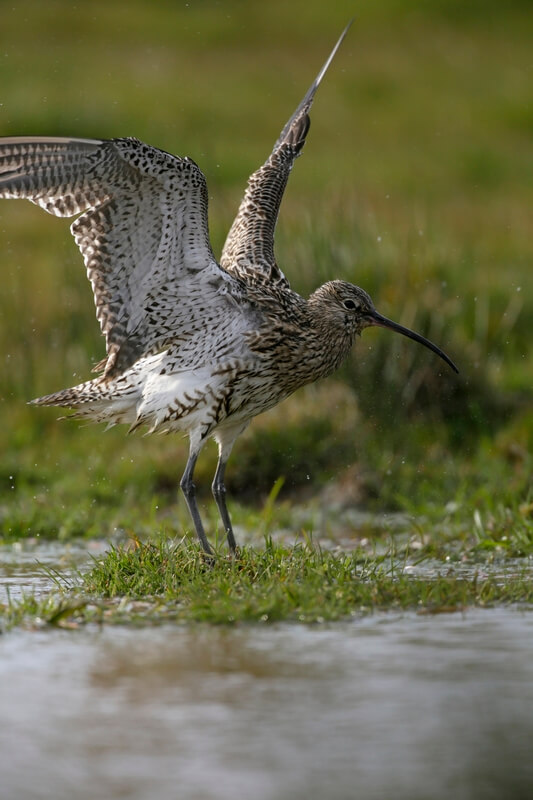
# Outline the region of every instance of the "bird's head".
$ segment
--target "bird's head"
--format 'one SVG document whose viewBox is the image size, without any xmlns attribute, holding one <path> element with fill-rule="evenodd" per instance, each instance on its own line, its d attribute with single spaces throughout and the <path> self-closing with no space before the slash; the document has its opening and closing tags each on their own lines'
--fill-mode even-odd
<svg viewBox="0 0 533 800">
<path fill-rule="evenodd" d="M 325 284 L 315 291 L 309 300 L 312 305 L 316 304 L 327 317 L 327 322 L 338 330 L 343 329 L 352 340 L 367 327 L 378 326 L 394 331 L 412 339 L 430 349 L 446 362 L 457 373 L 457 368 L 448 356 L 438 347 L 425 337 L 383 316 L 377 311 L 371 298 L 364 290 L 350 283 L 336 280 Z"/>
</svg>

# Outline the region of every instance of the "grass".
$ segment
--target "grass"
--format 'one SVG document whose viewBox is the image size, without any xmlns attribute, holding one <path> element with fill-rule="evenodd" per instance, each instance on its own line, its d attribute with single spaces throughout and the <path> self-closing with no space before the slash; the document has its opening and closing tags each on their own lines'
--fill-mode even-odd
<svg viewBox="0 0 533 800">
<path fill-rule="evenodd" d="M 274 543 L 268 538 L 264 549 L 244 548 L 235 561 L 218 555 L 213 564 L 207 564 L 195 545 L 183 543 L 173 546 L 164 541 L 113 547 L 82 577 L 80 587 L 67 586 L 41 600 L 31 597 L 0 607 L 4 629 L 14 625 L 77 627 L 88 623 L 129 624 L 157 624 L 165 622 L 220 624 L 290 622 L 312 623 L 341 620 L 383 609 L 415 609 L 422 613 L 446 613 L 465 609 L 469 606 L 489 607 L 498 604 L 533 603 L 533 584 L 525 572 L 511 575 L 504 580 L 472 570 L 469 577 L 457 576 L 451 566 L 445 575 L 434 575 L 431 579 L 409 575 L 402 560 L 389 556 L 369 558 L 361 549 L 350 553 L 325 552 L 309 542 L 290 547 Z"/>
<path fill-rule="evenodd" d="M 360 2 L 356 20 L 316 100 L 308 143 L 292 174 L 277 231 L 277 259 L 297 290 L 306 293 L 332 276 L 350 280 L 369 290 L 381 312 L 435 340 L 461 367 L 458 379 L 415 344 L 381 331 L 366 332 L 335 379 L 305 389 L 253 423 L 236 446 L 227 474 L 231 509 L 241 540 L 257 547 L 266 532 L 292 541 L 301 529 L 334 542 L 367 543 L 366 556 L 390 546 L 382 517 L 401 514 L 406 521 L 394 535 L 396 551 L 417 547 L 417 557 L 437 559 L 528 557 L 533 553 L 533 353 L 530 333 L 533 323 L 533 243 L 529 224 L 533 197 L 532 119 L 529 78 L 533 21 L 527 3 L 401 2 Z M 95 2 L 89 7 L 22 0 L 2 16 L 0 135 L 35 134 L 94 136 L 134 135 L 170 151 L 192 156 L 205 171 L 210 191 L 213 248 L 219 252 L 248 175 L 263 158 L 354 9 L 347 1 L 328 9 L 321 2 L 252 4 L 207 2 L 198 4 Z M 11 201 L 0 205 L 0 241 L 3 281 L 0 296 L 0 542 L 85 539 L 179 538 L 191 527 L 176 488 L 186 457 L 186 443 L 177 437 L 124 437 L 124 432 L 57 422 L 55 410 L 29 408 L 25 401 L 90 377 L 90 366 L 104 355 L 81 260 L 64 223 L 29 205 Z M 215 464 L 214 448 L 202 455 L 196 475 L 209 531 L 218 525 L 208 490 Z"/>
</svg>

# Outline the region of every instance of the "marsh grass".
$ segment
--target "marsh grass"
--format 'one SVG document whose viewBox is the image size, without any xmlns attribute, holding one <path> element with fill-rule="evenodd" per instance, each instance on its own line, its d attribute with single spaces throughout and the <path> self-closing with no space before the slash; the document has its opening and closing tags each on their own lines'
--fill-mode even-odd
<svg viewBox="0 0 533 800">
<path fill-rule="evenodd" d="M 466 610 L 470 606 L 488 607 L 497 604 L 522 603 L 525 607 L 533 601 L 533 585 L 525 571 L 509 576 L 505 581 L 472 568 L 469 577 L 455 575 L 451 566 L 445 574 L 430 578 L 409 575 L 404 559 L 391 552 L 377 559 L 360 550 L 349 553 L 324 551 L 309 541 L 292 546 L 277 544 L 267 537 L 264 548 L 243 548 L 236 559 L 229 559 L 220 551 L 212 563 L 207 563 L 195 545 L 183 541 L 173 546 L 166 541 L 151 543 L 132 542 L 127 546 L 113 547 L 79 578 L 80 585 L 73 590 L 72 585 L 41 600 L 30 597 L 0 608 L 5 628 L 15 625 L 74 627 L 88 623 L 127 624 L 156 624 L 165 622 L 226 624 L 288 622 L 313 623 L 346 619 L 379 610 L 416 610 L 420 613 L 447 613 Z"/>
</svg>

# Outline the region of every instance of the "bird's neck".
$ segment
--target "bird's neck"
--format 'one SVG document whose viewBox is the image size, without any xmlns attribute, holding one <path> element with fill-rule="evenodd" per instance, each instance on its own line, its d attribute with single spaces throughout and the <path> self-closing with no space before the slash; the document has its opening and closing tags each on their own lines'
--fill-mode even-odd
<svg viewBox="0 0 533 800">
<path fill-rule="evenodd" d="M 313 302 L 312 296 L 307 305 L 308 314 L 311 328 L 313 332 L 316 378 L 326 377 L 337 369 L 349 354 L 355 339 L 355 331 L 344 324 L 331 314 L 328 308 L 317 302 Z"/>
</svg>

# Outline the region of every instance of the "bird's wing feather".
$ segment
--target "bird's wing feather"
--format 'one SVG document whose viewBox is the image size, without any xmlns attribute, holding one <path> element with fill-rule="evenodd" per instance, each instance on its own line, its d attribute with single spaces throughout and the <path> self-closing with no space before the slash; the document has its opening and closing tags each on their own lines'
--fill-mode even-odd
<svg viewBox="0 0 533 800">
<path fill-rule="evenodd" d="M 288 287 L 288 282 L 276 262 L 274 252 L 274 233 L 281 202 L 294 161 L 301 152 L 310 126 L 309 112 L 317 89 L 343 40 L 350 26 L 351 21 L 343 32 L 322 68 L 301 102 L 283 129 L 267 161 L 250 176 L 244 196 L 223 248 L 221 264 L 226 270 L 246 280 L 264 280 Z"/>
<path fill-rule="evenodd" d="M 59 138 L 18 138 L 0 139 L 0 197 L 29 199 L 56 216 L 71 216 L 83 212 L 73 224 L 71 230 L 82 253 L 93 289 L 97 315 L 107 345 L 106 374 L 121 372 L 142 355 L 152 351 L 180 325 L 180 297 L 184 296 L 183 312 L 189 321 L 195 305 L 191 297 L 199 292 L 204 306 L 211 296 L 220 298 L 229 293 L 239 294 L 238 281 L 219 267 L 212 253 L 208 235 L 206 182 L 202 172 L 191 159 L 176 157 L 133 139 L 95 140 Z"/>
</svg>

